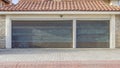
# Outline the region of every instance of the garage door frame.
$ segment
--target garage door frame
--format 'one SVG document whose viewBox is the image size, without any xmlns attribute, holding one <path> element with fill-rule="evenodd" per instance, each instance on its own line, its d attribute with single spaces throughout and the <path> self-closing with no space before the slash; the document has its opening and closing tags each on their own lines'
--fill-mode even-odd
<svg viewBox="0 0 120 68">
<path fill-rule="evenodd" d="M 26 18 L 28 17 L 24 18 L 19 17 L 15 18 L 17 17 L 8 16 L 10 15 L 6 16 L 6 48 L 12 48 L 12 42 L 11 44 L 12 40 L 12 36 L 11 38 L 12 34 L 12 21 L 15 20 L 47 20 L 45 19 L 50 20 L 73 20 L 73 48 L 76 48 L 76 21 L 79 20 L 110 20 L 110 48 L 115 48 L 115 15 L 111 15 L 109 19 L 109 17 L 105 18 L 103 17 L 95 18 L 89 17 L 91 18 L 38 18 L 40 17 L 36 18 L 28 18 L 30 17 Z"/>
</svg>

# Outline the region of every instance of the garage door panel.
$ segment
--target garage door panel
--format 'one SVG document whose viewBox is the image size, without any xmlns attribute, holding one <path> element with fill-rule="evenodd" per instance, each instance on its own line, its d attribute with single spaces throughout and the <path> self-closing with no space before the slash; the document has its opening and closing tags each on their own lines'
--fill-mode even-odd
<svg viewBox="0 0 120 68">
<path fill-rule="evenodd" d="M 18 21 L 14 21 L 13 23 L 13 27 L 12 31 L 13 31 L 12 37 L 13 43 L 12 41 L 13 47 L 14 48 L 45 48 L 43 47 L 48 48 L 55 48 L 59 47 L 60 48 L 64 48 L 68 47 L 68 48 L 72 47 L 72 21 L 38 21 L 40 22 L 36 21 L 30 22 L 26 21 L 28 22 L 20 21 L 22 22 Z"/>
<path fill-rule="evenodd" d="M 109 47 L 109 43 L 105 42 L 77 42 L 77 47 L 80 48 L 108 48 Z"/>
<path fill-rule="evenodd" d="M 77 47 L 80 48 L 108 48 L 109 46 L 109 21 L 93 21 L 89 20 L 91 21 L 77 21 Z"/>
<path fill-rule="evenodd" d="M 43 43 L 35 42 L 26 42 L 28 43 L 24 42 L 14 42 L 13 44 L 15 49 L 16 48 L 62 48 L 60 47 L 65 48 L 71 48 L 73 46 L 71 44 L 73 43 L 66 42 L 64 43 L 58 42 L 59 43 L 55 42 L 57 43 L 51 42 L 43 42 L 45 43 L 41 42 Z"/>
</svg>

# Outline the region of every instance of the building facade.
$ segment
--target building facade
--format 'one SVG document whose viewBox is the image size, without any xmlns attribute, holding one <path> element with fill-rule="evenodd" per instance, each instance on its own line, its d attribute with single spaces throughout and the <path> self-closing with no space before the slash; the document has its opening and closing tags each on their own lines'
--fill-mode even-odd
<svg viewBox="0 0 120 68">
<path fill-rule="evenodd" d="M 119 1 L 117 0 L 68 0 L 20 0 L 18 4 L 9 6 L 5 6 L 0 8 L 0 48 L 119 48 L 120 46 L 120 19 L 120 10 Z"/>
</svg>

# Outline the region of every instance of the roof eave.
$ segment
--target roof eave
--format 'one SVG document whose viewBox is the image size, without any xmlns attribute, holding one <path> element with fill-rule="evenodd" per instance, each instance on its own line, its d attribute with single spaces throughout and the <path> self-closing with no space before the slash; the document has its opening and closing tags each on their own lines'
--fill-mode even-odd
<svg viewBox="0 0 120 68">
<path fill-rule="evenodd" d="M 12 14 L 10 15 L 15 14 L 120 14 L 120 11 L 11 11 L 13 12 L 9 11 L 0 11 L 0 14 Z"/>
</svg>

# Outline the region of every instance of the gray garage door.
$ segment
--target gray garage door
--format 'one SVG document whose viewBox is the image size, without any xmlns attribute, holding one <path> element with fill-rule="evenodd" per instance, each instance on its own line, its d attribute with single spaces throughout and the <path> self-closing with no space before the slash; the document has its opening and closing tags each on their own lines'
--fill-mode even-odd
<svg viewBox="0 0 120 68">
<path fill-rule="evenodd" d="M 77 48 L 108 48 L 109 46 L 109 21 L 77 21 Z"/>
<path fill-rule="evenodd" d="M 12 47 L 15 48 L 72 48 L 72 21 L 13 21 L 12 24 Z"/>
</svg>

